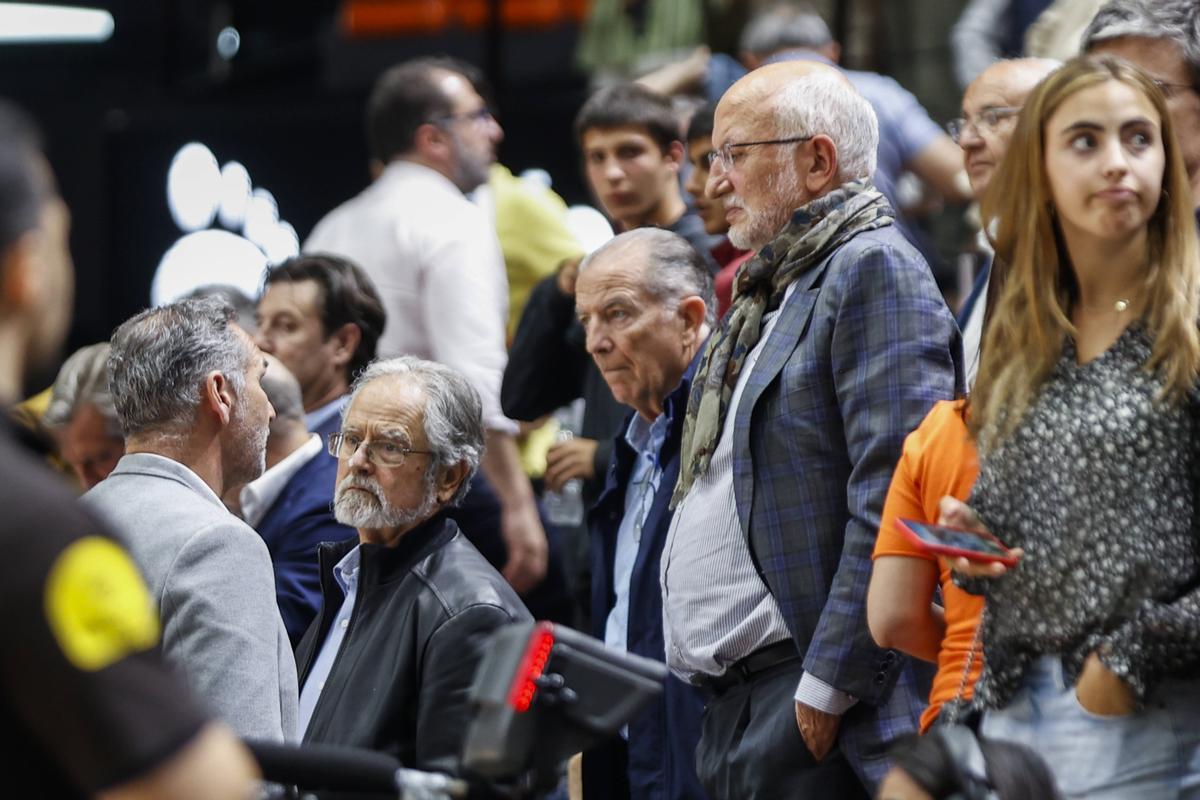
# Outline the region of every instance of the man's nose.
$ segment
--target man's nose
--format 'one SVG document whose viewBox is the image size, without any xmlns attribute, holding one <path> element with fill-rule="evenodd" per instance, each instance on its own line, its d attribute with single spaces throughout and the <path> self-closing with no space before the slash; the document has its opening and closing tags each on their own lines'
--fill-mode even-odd
<svg viewBox="0 0 1200 800">
<path fill-rule="evenodd" d="M 705 195 L 711 199 L 717 199 L 731 190 L 731 185 L 721 164 L 721 159 L 715 159 L 710 169 L 708 177 L 705 186 Z"/>
</svg>

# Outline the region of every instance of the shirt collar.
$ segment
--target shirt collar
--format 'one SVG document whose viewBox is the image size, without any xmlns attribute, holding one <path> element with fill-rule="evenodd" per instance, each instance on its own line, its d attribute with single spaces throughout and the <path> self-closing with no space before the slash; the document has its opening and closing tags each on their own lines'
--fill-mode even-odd
<svg viewBox="0 0 1200 800">
<path fill-rule="evenodd" d="M 345 394 L 338 397 L 326 404 L 306 414 L 305 419 L 306 426 L 310 431 L 318 428 L 334 415 L 341 413 L 349 399 L 349 395 Z"/>
<path fill-rule="evenodd" d="M 357 585 L 361 561 L 361 545 L 356 545 L 340 559 L 333 569 L 333 575 L 345 594 L 349 594 Z"/>
<path fill-rule="evenodd" d="M 252 527 L 256 527 L 298 471 L 310 460 L 322 450 L 321 436 L 312 433 L 305 443 L 266 471 L 258 478 L 245 485 L 240 492 L 240 499 L 243 519 Z"/>
<path fill-rule="evenodd" d="M 634 413 L 625 434 L 625 440 L 636 453 L 656 458 L 665 439 L 668 423 L 666 412 L 660 414 L 652 421 L 648 421 L 639 414 Z"/>
</svg>

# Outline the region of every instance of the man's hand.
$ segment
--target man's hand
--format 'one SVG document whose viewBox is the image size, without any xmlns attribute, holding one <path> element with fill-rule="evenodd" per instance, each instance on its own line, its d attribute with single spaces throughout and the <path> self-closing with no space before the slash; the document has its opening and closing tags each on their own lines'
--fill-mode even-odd
<svg viewBox="0 0 1200 800">
<path fill-rule="evenodd" d="M 822 761 L 828 754 L 837 740 L 841 717 L 821 711 L 799 702 L 795 702 L 796 721 L 802 737 L 811 754 L 817 762 Z"/>
<path fill-rule="evenodd" d="M 1121 716 L 1133 713 L 1136 706 L 1132 690 L 1127 683 L 1107 668 L 1094 651 L 1088 657 L 1075 687 L 1076 698 L 1083 709 L 1092 714 L 1103 716 Z"/>
<path fill-rule="evenodd" d="M 939 502 L 939 513 L 938 524 L 991 535 L 970 506 L 951 496 L 944 496 Z M 967 577 L 983 577 L 994 578 L 1003 576 L 1010 568 L 1000 562 L 979 562 L 960 557 L 947 560 L 951 570 Z M 1020 560 L 1024 553 L 1022 548 L 1011 548 L 1010 553 Z"/>
<path fill-rule="evenodd" d="M 502 572 L 503 576 L 518 593 L 523 593 L 535 587 L 546 574 L 548 559 L 548 546 L 546 536 L 534 503 L 528 502 L 512 508 L 505 506 L 501 514 L 501 531 L 508 550 L 508 558 Z"/>
<path fill-rule="evenodd" d="M 547 453 L 547 466 L 544 477 L 545 487 L 554 492 L 560 491 L 567 481 L 577 478 L 584 480 L 589 480 L 595 477 L 594 459 L 598 444 L 596 440 L 578 437 L 555 443 Z"/>
<path fill-rule="evenodd" d="M 575 286 L 578 274 L 578 269 L 582 259 L 578 258 L 564 260 L 559 266 L 556 281 L 558 289 L 565 295 L 573 298 L 575 294 Z"/>
</svg>

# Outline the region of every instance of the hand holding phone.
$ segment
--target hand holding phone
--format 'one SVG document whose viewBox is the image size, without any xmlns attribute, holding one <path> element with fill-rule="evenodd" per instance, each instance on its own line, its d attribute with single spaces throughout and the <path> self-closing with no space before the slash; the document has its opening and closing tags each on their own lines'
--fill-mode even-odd
<svg viewBox="0 0 1200 800">
<path fill-rule="evenodd" d="M 906 537 L 924 551 L 951 559 L 965 558 L 969 561 L 987 564 L 997 563 L 1006 566 L 1014 566 L 1019 560 L 1021 553 L 1008 548 L 995 537 L 986 531 L 946 526 L 908 519 L 898 519 L 897 524 Z"/>
</svg>

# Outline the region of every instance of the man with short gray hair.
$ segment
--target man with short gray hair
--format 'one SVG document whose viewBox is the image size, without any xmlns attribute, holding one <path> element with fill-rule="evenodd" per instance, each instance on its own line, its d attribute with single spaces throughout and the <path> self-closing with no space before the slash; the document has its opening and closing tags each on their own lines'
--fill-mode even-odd
<svg viewBox="0 0 1200 800">
<path fill-rule="evenodd" d="M 233 322 L 233 309 L 218 298 L 188 300 L 142 312 L 121 325 L 114 334 L 108 364 L 112 396 L 126 436 L 126 454 L 107 478 L 87 493 L 81 502 L 110 523 L 123 537 L 148 582 L 163 620 L 162 654 L 184 675 L 197 695 L 242 737 L 293 741 L 296 731 L 296 674 L 289 641 L 276 604 L 271 561 L 261 537 L 225 509 L 219 498 L 233 487 L 257 478 L 263 470 L 267 430 L 274 413 L 260 383 L 266 362 L 247 334 Z"/>
<path fill-rule="evenodd" d="M 658 660 L 663 660 L 662 599 L 659 578 L 661 553 L 672 515 L 668 505 L 680 467 L 679 441 L 695 358 L 715 321 L 712 273 L 690 243 L 674 232 L 644 227 L 618 236 L 583 260 L 576 284 L 576 314 L 585 332 L 587 348 L 616 400 L 635 409 L 621 425 L 613 443 L 604 490 L 590 512 L 593 634 L 611 647 Z M 703 700 L 698 690 L 671 676 L 658 702 L 630 723 L 624 733 L 585 752 L 583 762 L 584 797 L 639 800 L 706 800 L 693 766 Z"/>
<path fill-rule="evenodd" d="M 111 472 L 124 452 L 124 439 L 108 385 L 107 360 L 110 348 L 106 341 L 84 347 L 72 354 L 62 365 L 52 388 L 50 401 L 43 416 L 43 423 L 54 434 L 61 457 L 70 467 L 85 490 L 93 487 Z"/>
<path fill-rule="evenodd" d="M 371 363 L 355 382 L 340 431 L 329 438 L 330 451 L 338 458 L 334 511 L 339 522 L 357 529 L 358 539 L 319 547 L 322 609 L 296 650 L 300 674 L 300 723 L 304 742 L 364 747 L 391 754 L 407 767 L 458 774 L 462 747 L 471 714 L 468 692 L 493 631 L 506 624 L 531 618 L 512 588 L 483 558 L 444 511 L 462 500 L 481 461 L 485 439 L 480 395 L 462 375 L 447 366 L 409 356 Z"/>
<path fill-rule="evenodd" d="M 1083 34 L 1082 49 L 1087 54 L 1110 54 L 1126 59 L 1147 72 L 1164 92 L 1191 184 L 1198 225 L 1200 225 L 1200 4 L 1194 0 L 1113 0 L 1098 11 Z"/>
<path fill-rule="evenodd" d="M 807 61 L 762 66 L 731 87 L 716 109 L 713 133 L 714 158 L 706 192 L 724 204 L 733 244 L 757 253 L 737 274 L 733 305 L 706 344 L 693 378 L 681 443 L 681 471 L 672 501 L 676 506 L 661 560 L 666 661 L 676 675 L 703 688 L 708 696 L 696 762 L 711 800 L 787 797 L 867 797 L 886 770 L 886 744 L 898 734 L 916 730 L 925 690 L 906 658 L 875 646 L 865 622 L 866 589 L 883 500 L 904 439 L 937 400 L 952 398 L 960 385 L 960 336 L 925 262 L 893 225 L 893 209 L 870 181 L 875 159 L 876 117 L 867 102 L 832 68 Z"/>
</svg>

